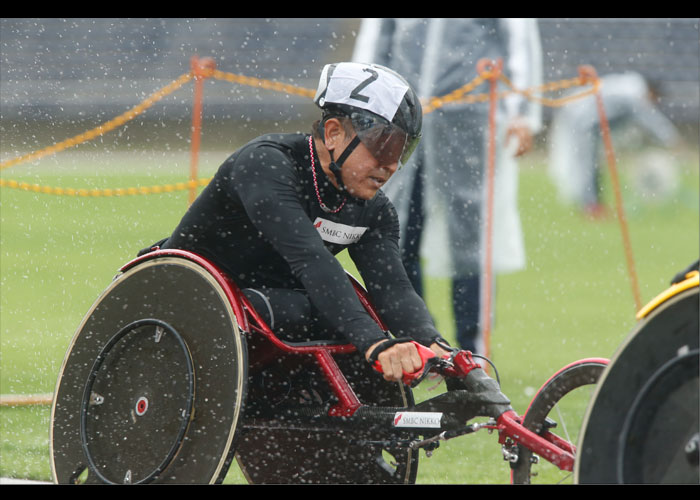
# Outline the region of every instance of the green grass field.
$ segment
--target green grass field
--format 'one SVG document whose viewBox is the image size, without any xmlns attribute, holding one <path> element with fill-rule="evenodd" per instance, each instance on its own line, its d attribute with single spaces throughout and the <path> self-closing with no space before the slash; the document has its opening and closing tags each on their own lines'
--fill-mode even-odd
<svg viewBox="0 0 700 500">
<path fill-rule="evenodd" d="M 187 192 L 141 196 L 85 198 L 40 194 L 5 188 L 1 190 L 0 321 L 1 325 L 0 392 L 4 394 L 52 393 L 67 346 L 87 309 L 114 276 L 120 266 L 134 256 L 137 250 L 169 234 L 187 206 Z M 534 155 L 521 163 L 520 202 L 529 265 L 524 271 L 497 277 L 495 317 L 491 339 L 491 356 L 501 375 L 503 392 L 509 396 L 516 411 L 523 412 L 536 389 L 558 368 L 579 358 L 594 356 L 610 357 L 635 324 L 635 309 L 619 226 L 614 218 L 592 221 L 570 207 L 559 204 L 545 171 L 543 155 Z M 642 301 L 647 302 L 666 288 L 671 277 L 698 257 L 699 203 L 697 149 L 682 156 L 681 186 L 671 199 L 660 202 L 645 200 L 628 186 L 634 158 L 622 160 L 623 194 Z M 63 153 L 33 165 L 19 165 L 3 172 L 3 177 L 51 186 L 96 188 L 162 185 L 187 179 L 187 153 L 166 156 L 155 153 L 82 154 Z M 428 459 L 421 454 L 418 482 L 425 484 L 467 483 L 490 484 L 509 482 L 508 466 L 502 460 L 496 436 L 482 432 L 445 443 Z M 0 476 L 49 480 L 49 407 L 0 408 Z M 449 339 L 454 337 L 448 305 L 448 282 L 432 279 L 427 285 L 427 300 L 440 329 Z M 227 154 L 210 153 L 201 157 L 201 175 L 210 175 Z M 241 475 L 233 468 L 226 482 L 241 482 Z M 418 397 L 430 396 L 421 386 Z"/>
</svg>

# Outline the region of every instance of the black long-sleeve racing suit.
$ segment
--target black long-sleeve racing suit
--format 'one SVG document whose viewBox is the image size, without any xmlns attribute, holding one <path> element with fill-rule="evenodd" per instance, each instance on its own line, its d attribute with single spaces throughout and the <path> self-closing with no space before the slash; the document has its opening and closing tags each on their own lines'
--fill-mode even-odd
<svg viewBox="0 0 700 500">
<path fill-rule="evenodd" d="M 302 134 L 272 134 L 255 139 L 230 156 L 221 166 L 212 180 L 192 205 L 162 248 L 177 248 L 192 251 L 214 262 L 243 289 L 253 289 L 269 298 L 274 315 L 295 301 L 274 299 L 276 290 L 303 290 L 313 311 L 332 330 L 364 352 L 373 344 L 386 337 L 362 306 L 335 255 L 346 247 L 359 272 L 376 309 L 394 336 L 412 338 L 426 346 L 440 337 L 424 303 L 411 286 L 399 257 L 399 227 L 397 215 L 389 199 L 380 191 L 369 202 L 347 197 L 332 185 L 322 169 L 314 148 L 315 169 L 311 165 L 309 136 Z M 318 197 L 332 210 L 343 207 L 335 213 L 322 210 Z"/>
</svg>

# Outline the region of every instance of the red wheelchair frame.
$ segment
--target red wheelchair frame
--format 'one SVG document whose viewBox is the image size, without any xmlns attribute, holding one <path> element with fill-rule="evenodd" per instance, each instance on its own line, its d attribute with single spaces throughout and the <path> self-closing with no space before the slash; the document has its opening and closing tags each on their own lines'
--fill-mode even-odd
<svg viewBox="0 0 700 500">
<path fill-rule="evenodd" d="M 357 351 L 351 344 L 335 343 L 291 344 L 280 339 L 261 318 L 236 284 L 213 263 L 202 257 L 187 251 L 154 249 L 154 251 L 136 258 L 121 268 L 123 272 L 147 260 L 165 256 L 184 258 L 197 264 L 207 271 L 218 283 L 225 292 L 237 319 L 239 329 L 244 332 L 259 334 L 265 341 L 259 343 L 264 347 L 256 353 L 255 363 L 264 363 L 266 359 L 272 359 L 281 352 L 293 355 L 312 355 L 338 402 L 329 408 L 327 416 L 338 422 L 352 420 L 361 408 L 364 417 L 373 411 L 358 398 L 333 356 Z M 484 428 L 497 431 L 499 442 L 511 457 L 510 462 L 517 462 L 517 452 L 513 458 L 513 451 L 519 447 L 540 456 L 562 470 L 572 471 L 575 457 L 575 446 L 545 429 L 537 433 L 524 425 L 523 420 L 509 405 L 500 403 L 490 406 L 496 409 L 494 414 L 484 415 L 492 419 L 486 424 L 470 424 L 461 429 L 446 430 L 422 440 L 414 440 L 407 445 L 415 449 L 424 448 L 431 451 L 439 441 L 448 439 Z M 484 379 L 494 382 L 473 359 L 469 351 L 455 350 L 448 356 L 438 359 L 430 349 L 416 343 L 424 363 L 423 368 L 414 374 L 405 374 L 404 383 L 409 386 L 414 385 L 429 372 L 436 373 L 448 379 L 455 378 L 465 382 L 467 386 L 473 377 L 479 385 Z M 348 275 L 359 299 L 373 319 L 387 332 L 387 329 L 373 307 L 367 293 L 357 280 Z M 603 366 L 607 364 L 607 359 L 592 358 L 575 362 L 556 373 L 550 381 L 556 378 L 571 367 L 587 363 Z M 504 398 L 497 385 L 487 385 L 486 391 L 501 402 Z M 540 393 L 547 387 L 547 383 L 541 387 Z"/>
</svg>

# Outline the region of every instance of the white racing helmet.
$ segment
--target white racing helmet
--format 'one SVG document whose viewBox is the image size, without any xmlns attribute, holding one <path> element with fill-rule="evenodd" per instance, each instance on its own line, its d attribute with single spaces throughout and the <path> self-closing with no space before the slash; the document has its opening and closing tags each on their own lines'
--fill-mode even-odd
<svg viewBox="0 0 700 500">
<path fill-rule="evenodd" d="M 330 117 L 344 116 L 350 119 L 357 136 L 340 156 L 337 161 L 332 161 L 331 168 L 338 171 L 342 163 L 357 145 L 361 142 L 381 164 L 398 163 L 399 168 L 405 164 L 419 143 L 422 126 L 422 109 L 419 99 L 406 80 L 395 72 L 381 65 L 349 62 L 327 64 L 322 71 L 314 101 L 323 111 L 323 118 L 318 129 L 322 138 L 324 122 Z"/>
</svg>

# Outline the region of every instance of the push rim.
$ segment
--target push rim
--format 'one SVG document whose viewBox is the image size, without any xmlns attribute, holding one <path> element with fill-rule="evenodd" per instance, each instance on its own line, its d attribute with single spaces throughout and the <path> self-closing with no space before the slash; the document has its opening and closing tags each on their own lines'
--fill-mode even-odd
<svg viewBox="0 0 700 500">
<path fill-rule="evenodd" d="M 90 447 L 88 436 L 88 429 L 91 407 L 99 403 L 96 399 L 93 389 L 103 367 L 107 361 L 111 352 L 115 352 L 118 345 L 123 343 L 130 337 L 137 336 L 143 338 L 146 334 L 146 327 L 155 327 L 155 336 L 167 334 L 175 340 L 185 362 L 186 374 L 186 385 L 185 402 L 181 412 L 179 428 L 161 462 L 143 477 L 134 481 L 130 470 L 126 473 L 122 483 L 145 484 L 153 481 L 167 468 L 177 453 L 181 446 L 191 420 L 194 403 L 195 386 L 194 367 L 190 353 L 186 343 L 180 334 L 171 325 L 156 319 L 143 319 L 128 324 L 110 339 L 99 354 L 91 370 L 86 383 L 81 406 L 80 429 L 81 445 L 92 472 L 96 474 L 103 482 L 110 484 L 120 484 L 113 478 L 108 478 L 102 471 Z M 132 411 L 138 418 L 146 415 L 149 409 L 149 399 L 142 394 L 137 400 Z M 154 342 L 160 342 L 160 338 L 156 338 Z"/>
</svg>

